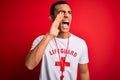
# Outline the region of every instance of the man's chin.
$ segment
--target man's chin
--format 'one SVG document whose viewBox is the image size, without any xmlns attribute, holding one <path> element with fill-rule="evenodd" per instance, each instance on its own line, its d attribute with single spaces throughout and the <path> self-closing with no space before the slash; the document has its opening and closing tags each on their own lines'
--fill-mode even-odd
<svg viewBox="0 0 120 80">
<path fill-rule="evenodd" d="M 62 30 L 61 33 L 68 33 L 70 31 L 68 30 Z"/>
</svg>

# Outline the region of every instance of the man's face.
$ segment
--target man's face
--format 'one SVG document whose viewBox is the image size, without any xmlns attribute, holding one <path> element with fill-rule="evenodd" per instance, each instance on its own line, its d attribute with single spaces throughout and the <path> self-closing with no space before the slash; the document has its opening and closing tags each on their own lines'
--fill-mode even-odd
<svg viewBox="0 0 120 80">
<path fill-rule="evenodd" d="M 59 14 L 61 12 L 65 13 L 64 14 L 64 16 L 62 20 L 59 25 L 59 28 L 60 32 L 66 33 L 64 32 L 69 32 L 71 22 L 72 18 L 72 14 L 71 16 L 72 13 L 70 8 L 69 5 L 65 4 L 59 4 L 61 5 L 56 5 L 55 7 L 54 18 L 56 18 L 57 14 Z"/>
</svg>

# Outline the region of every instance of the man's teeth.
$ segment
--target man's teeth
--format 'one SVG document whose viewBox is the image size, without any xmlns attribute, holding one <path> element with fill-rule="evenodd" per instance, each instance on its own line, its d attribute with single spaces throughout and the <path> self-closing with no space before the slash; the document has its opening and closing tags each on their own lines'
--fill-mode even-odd
<svg viewBox="0 0 120 80">
<path fill-rule="evenodd" d="M 64 21 L 61 23 L 69 25 L 69 21 Z"/>
<path fill-rule="evenodd" d="M 69 24 L 69 21 L 62 21 L 64 22 L 68 22 Z"/>
</svg>

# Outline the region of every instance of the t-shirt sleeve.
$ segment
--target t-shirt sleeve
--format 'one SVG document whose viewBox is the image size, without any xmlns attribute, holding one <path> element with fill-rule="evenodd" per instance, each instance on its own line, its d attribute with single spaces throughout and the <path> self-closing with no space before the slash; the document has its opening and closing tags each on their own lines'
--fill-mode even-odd
<svg viewBox="0 0 120 80">
<path fill-rule="evenodd" d="M 82 54 L 79 60 L 79 64 L 85 64 L 89 62 L 88 55 L 88 49 L 85 41 L 83 41 L 82 44 Z"/>
<path fill-rule="evenodd" d="M 31 50 L 33 50 L 39 43 L 42 39 L 43 37 L 43 35 L 42 35 L 38 37 L 33 41 L 30 51 Z"/>
</svg>

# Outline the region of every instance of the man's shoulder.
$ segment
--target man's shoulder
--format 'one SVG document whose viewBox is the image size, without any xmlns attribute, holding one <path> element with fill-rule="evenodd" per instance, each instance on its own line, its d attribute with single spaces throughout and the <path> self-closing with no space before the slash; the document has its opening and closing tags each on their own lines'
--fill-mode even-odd
<svg viewBox="0 0 120 80">
<path fill-rule="evenodd" d="M 34 40 L 33 43 L 40 42 L 44 36 L 45 35 L 41 35 L 37 36 Z"/>
<path fill-rule="evenodd" d="M 82 38 L 73 34 L 71 34 L 72 42 L 75 43 L 79 44 L 86 45 L 86 41 Z"/>
<path fill-rule="evenodd" d="M 44 36 L 45 35 L 40 35 L 36 37 L 35 40 L 38 40 L 43 38 Z"/>
</svg>

